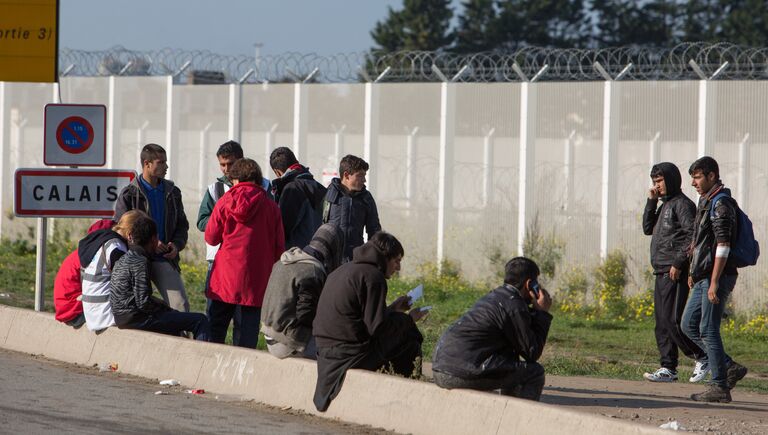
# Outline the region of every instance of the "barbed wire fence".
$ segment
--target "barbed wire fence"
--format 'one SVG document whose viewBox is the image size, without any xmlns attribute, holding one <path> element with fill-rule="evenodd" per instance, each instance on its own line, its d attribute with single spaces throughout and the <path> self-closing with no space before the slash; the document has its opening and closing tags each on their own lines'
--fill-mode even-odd
<svg viewBox="0 0 768 435">
<path fill-rule="evenodd" d="M 525 47 L 513 52 L 485 52 L 470 54 L 460 54 L 444 51 L 407 51 L 379 54 L 360 52 L 321 55 L 313 53 L 288 53 L 255 57 L 246 55 L 223 55 L 204 50 L 169 49 L 141 51 L 125 49 L 119 46 L 101 51 L 87 51 L 64 48 L 60 51 L 60 76 L 177 76 L 179 83 L 192 82 L 193 74 L 208 74 L 223 83 L 294 82 L 308 81 L 326 83 L 337 83 L 371 81 L 398 82 L 436 82 L 449 78 L 458 82 L 512 82 L 536 79 L 542 81 L 592 81 L 619 77 L 623 80 L 692 80 L 717 78 L 724 80 L 768 80 L 768 48 L 755 48 L 726 43 L 684 43 L 668 49 L 623 47 L 598 49 L 568 49 Z"/>
</svg>

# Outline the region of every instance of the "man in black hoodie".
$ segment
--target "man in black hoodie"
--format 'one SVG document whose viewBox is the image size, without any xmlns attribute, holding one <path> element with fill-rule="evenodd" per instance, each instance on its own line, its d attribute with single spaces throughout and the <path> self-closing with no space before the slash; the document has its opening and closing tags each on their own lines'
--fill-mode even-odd
<svg viewBox="0 0 768 435">
<path fill-rule="evenodd" d="M 681 332 L 680 324 L 689 292 L 687 283 L 688 273 L 688 249 L 693 239 L 695 205 L 681 190 L 681 175 L 678 168 L 673 163 L 663 162 L 653 166 L 649 175 L 654 185 L 648 190 L 648 197 L 643 215 L 643 230 L 646 235 L 652 235 L 650 249 L 651 261 L 655 277 L 654 304 L 656 342 L 660 355 L 660 368 L 652 373 L 645 373 L 644 378 L 653 382 L 672 382 L 677 380 L 678 348 L 687 356 L 696 361 L 693 375 L 688 381 L 695 382 L 703 380 L 710 371 L 706 353 Z M 657 207 L 660 198 L 662 205 Z"/>
<path fill-rule="evenodd" d="M 302 248 L 308 245 L 313 235 L 322 223 L 322 203 L 326 193 L 326 188 L 316 181 L 308 168 L 300 164 L 297 160 L 294 153 L 287 147 L 278 147 L 270 154 L 270 164 L 277 178 L 272 182 L 274 198 L 280 209 L 283 222 L 286 250 L 295 247 Z"/>
<path fill-rule="evenodd" d="M 378 232 L 365 244 L 354 249 L 352 261 L 341 266 L 328 276 L 320 296 L 313 325 L 313 332 L 317 346 L 317 364 L 318 376 L 314 399 L 315 407 L 323 413 L 339 392 L 347 369 L 356 368 L 374 371 L 383 368 L 391 368 L 397 375 L 411 376 L 416 368 L 415 360 L 421 356 L 421 345 L 423 338 L 415 323 L 427 314 L 425 310 L 413 309 L 406 313 L 410 306 L 409 296 L 402 296 L 386 307 L 387 289 L 387 279 L 400 269 L 400 263 L 404 253 L 403 247 L 395 237 L 385 232 Z"/>
</svg>

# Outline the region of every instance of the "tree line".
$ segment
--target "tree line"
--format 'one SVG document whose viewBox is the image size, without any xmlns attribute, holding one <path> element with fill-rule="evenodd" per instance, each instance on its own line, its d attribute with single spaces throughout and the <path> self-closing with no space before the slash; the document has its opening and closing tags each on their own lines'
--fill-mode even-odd
<svg viewBox="0 0 768 435">
<path fill-rule="evenodd" d="M 390 7 L 386 18 L 376 24 L 371 33 L 375 46 L 370 50 L 374 53 L 387 53 L 402 50 L 442 50 L 460 53 L 469 53 L 485 51 L 513 51 L 522 47 L 533 46 L 560 48 L 595 48 L 621 46 L 644 47 L 671 47 L 682 42 L 719 42 L 724 41 L 747 46 L 765 47 L 768 37 L 768 0 L 518 0 L 464 0 L 455 12 L 451 0 L 403 0 L 402 8 L 396 10 Z"/>
</svg>

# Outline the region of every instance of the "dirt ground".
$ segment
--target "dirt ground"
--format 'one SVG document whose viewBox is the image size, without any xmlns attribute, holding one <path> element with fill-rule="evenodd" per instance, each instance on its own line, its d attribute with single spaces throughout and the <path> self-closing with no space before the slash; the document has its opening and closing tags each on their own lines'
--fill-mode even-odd
<svg viewBox="0 0 768 435">
<path fill-rule="evenodd" d="M 658 426 L 674 420 L 687 430 L 692 431 L 728 434 L 768 434 L 768 395 L 740 391 L 738 385 L 732 392 L 733 401 L 728 404 L 707 404 L 694 402 L 689 399 L 690 394 L 701 392 L 705 388 L 705 384 L 691 384 L 685 381 L 674 383 L 653 383 L 645 381 L 632 381 L 576 377 L 548 376 L 542 399 L 542 402 L 574 409 L 578 411 L 599 414 L 609 417 Z"/>
</svg>

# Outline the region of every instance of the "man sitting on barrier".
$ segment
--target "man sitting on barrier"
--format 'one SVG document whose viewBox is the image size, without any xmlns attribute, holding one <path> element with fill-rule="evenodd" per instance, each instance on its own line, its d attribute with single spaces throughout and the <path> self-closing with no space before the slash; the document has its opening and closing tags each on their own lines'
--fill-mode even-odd
<svg viewBox="0 0 768 435">
<path fill-rule="evenodd" d="M 129 251 L 117 260 L 113 268 L 111 278 L 111 291 L 109 300 L 116 325 L 122 329 L 137 329 L 178 336 L 185 332 L 192 332 L 196 340 L 209 341 L 210 327 L 205 314 L 180 312 L 171 308 L 163 301 L 153 296 L 150 281 L 150 262 L 157 249 L 158 240 L 156 223 L 147 215 L 143 213 L 134 223 L 130 234 Z"/>
<path fill-rule="evenodd" d="M 402 296 L 386 307 L 387 279 L 400 269 L 400 263 L 404 253 L 403 247 L 394 236 L 385 232 L 377 232 L 367 243 L 354 249 L 352 261 L 341 266 L 329 275 L 321 293 L 313 326 L 317 347 L 317 364 L 318 376 L 314 399 L 315 407 L 323 413 L 339 392 L 347 370 L 351 368 L 370 370 L 389 369 L 402 376 L 411 376 L 415 372 L 417 358 L 421 357 L 421 345 L 423 338 L 415 323 L 428 313 L 417 308 L 405 313 L 410 307 L 410 297 Z"/>
<path fill-rule="evenodd" d="M 552 319 L 549 312 L 552 302 L 549 293 L 538 285 L 539 268 L 531 259 L 516 256 L 506 264 L 504 284 L 484 296 L 442 335 L 436 346 L 433 358 L 433 371 L 435 383 L 440 387 L 450 389 L 458 388 L 488 391 L 497 391 L 501 394 L 539 401 L 545 380 L 545 369 L 537 362 L 543 351 Z"/>
</svg>

